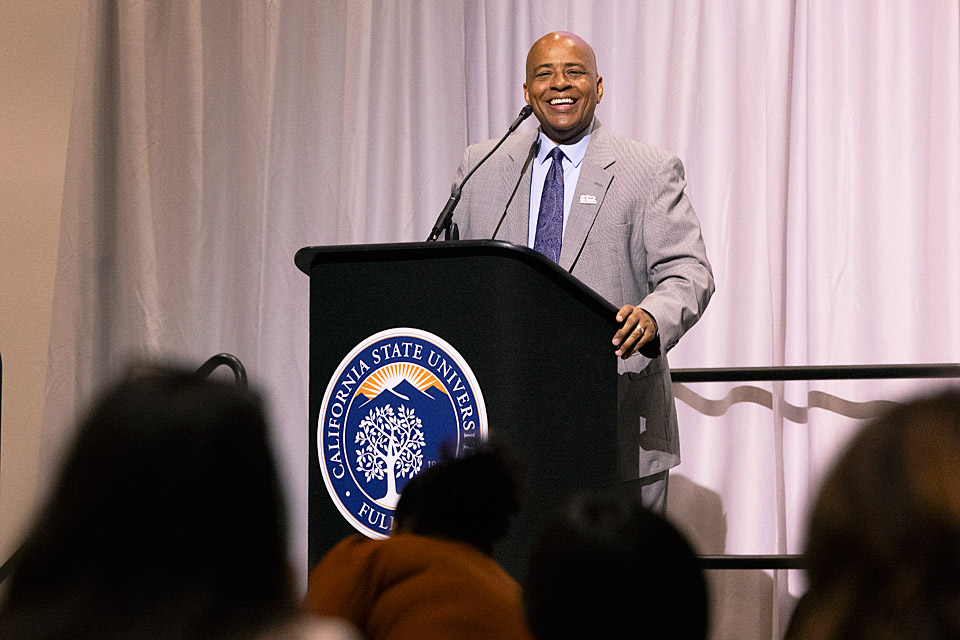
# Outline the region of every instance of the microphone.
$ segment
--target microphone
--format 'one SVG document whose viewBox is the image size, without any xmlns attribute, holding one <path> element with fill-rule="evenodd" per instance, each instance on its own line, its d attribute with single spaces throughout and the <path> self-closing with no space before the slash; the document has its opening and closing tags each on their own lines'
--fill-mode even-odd
<svg viewBox="0 0 960 640">
<path fill-rule="evenodd" d="M 460 199 L 463 187 L 467 181 L 480 166 L 501 146 L 508 136 L 514 132 L 524 120 L 532 114 L 533 110 L 530 105 L 525 105 L 506 133 L 497 143 L 474 167 L 464 178 L 460 185 L 454 188 L 445 206 L 433 227 L 426 241 L 431 242 L 436 241 L 441 233 L 448 229 L 452 221 L 453 212 Z"/>
<path fill-rule="evenodd" d="M 507 135 L 515 131 L 524 120 L 532 114 L 533 110 L 532 105 L 526 104 L 520 111 L 518 116 L 510 126 Z"/>
</svg>

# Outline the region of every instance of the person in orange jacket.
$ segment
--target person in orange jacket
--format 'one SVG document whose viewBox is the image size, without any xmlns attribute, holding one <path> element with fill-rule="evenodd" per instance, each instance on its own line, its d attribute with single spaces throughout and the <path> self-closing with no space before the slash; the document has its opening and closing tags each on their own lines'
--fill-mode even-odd
<svg viewBox="0 0 960 640">
<path fill-rule="evenodd" d="M 344 539 L 329 552 L 310 573 L 304 607 L 309 614 L 343 618 L 356 625 L 369 640 L 394 640 L 444 638 L 495 640 L 501 638 L 526 640 L 531 637 L 525 623 L 521 590 L 517 582 L 493 559 L 494 544 L 506 533 L 512 518 L 519 508 L 518 481 L 509 461 L 497 450 L 485 449 L 461 459 L 447 459 L 419 474 L 406 485 L 394 514 L 394 535 L 381 541 L 357 534 Z"/>
</svg>

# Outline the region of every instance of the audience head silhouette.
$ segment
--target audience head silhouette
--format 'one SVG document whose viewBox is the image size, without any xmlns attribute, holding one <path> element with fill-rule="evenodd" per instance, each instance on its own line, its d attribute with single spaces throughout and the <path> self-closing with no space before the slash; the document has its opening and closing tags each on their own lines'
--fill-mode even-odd
<svg viewBox="0 0 960 640">
<path fill-rule="evenodd" d="M 705 581 L 694 552 L 680 533 L 665 519 L 643 508 L 638 499 L 609 493 L 575 495 L 544 528 L 534 546 L 529 563 L 525 592 L 528 621 L 534 636 L 540 640 L 594 637 L 615 638 L 620 637 L 686 640 L 705 640 L 707 632 L 708 605 Z"/>
<path fill-rule="evenodd" d="M 400 533 L 409 533 L 443 539 L 467 542 L 488 555 L 493 555 L 494 543 L 505 535 L 520 505 L 518 472 L 515 464 L 500 447 L 486 446 L 460 459 L 446 455 L 435 465 L 425 470 L 408 482 L 402 493 L 394 514 L 395 530 Z"/>
<path fill-rule="evenodd" d="M 80 424 L 51 494 L 27 538 L 0 611 L 0 636 L 7 640 L 19 638 L 245 638 L 258 636 L 296 613 L 287 555 L 285 511 L 260 397 L 234 386 L 196 378 L 194 374 L 174 368 L 134 367 L 98 400 Z"/>
<path fill-rule="evenodd" d="M 892 409 L 857 434 L 826 477 L 809 519 L 805 556 L 809 586 L 790 623 L 787 638 L 827 640 L 897 640 L 919 638 L 930 640 L 960 637 L 960 392 L 953 390 L 918 398 Z"/>
</svg>

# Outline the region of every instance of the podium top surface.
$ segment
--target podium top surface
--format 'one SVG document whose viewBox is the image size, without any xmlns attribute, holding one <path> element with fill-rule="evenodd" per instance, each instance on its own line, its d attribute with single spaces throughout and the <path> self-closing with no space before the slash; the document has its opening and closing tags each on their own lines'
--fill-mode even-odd
<svg viewBox="0 0 960 640">
<path fill-rule="evenodd" d="M 437 260 L 478 257 L 492 257 L 520 263 L 555 281 L 601 313 L 615 315 L 618 309 L 592 289 L 555 263 L 531 248 L 500 240 L 458 240 L 460 241 L 310 246 L 299 249 L 294 258 L 295 264 L 303 273 L 310 275 L 313 267 L 318 264 L 377 261 Z"/>
</svg>

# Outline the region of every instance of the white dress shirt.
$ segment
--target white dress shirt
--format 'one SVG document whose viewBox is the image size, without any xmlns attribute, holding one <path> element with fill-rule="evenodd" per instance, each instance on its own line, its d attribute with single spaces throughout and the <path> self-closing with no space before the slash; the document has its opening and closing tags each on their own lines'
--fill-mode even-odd
<svg viewBox="0 0 960 640">
<path fill-rule="evenodd" d="M 565 228 L 579 176 L 581 166 L 589 141 L 593 126 L 592 122 L 586 135 L 577 142 L 570 145 L 558 145 L 549 139 L 542 131 L 539 135 L 539 147 L 537 155 L 532 164 L 531 186 L 528 231 L 528 246 L 532 248 L 534 244 L 544 181 L 553 161 L 546 157 L 554 147 L 559 146 L 564 154 L 563 165 L 564 187 L 564 198 L 563 223 Z"/>
</svg>

